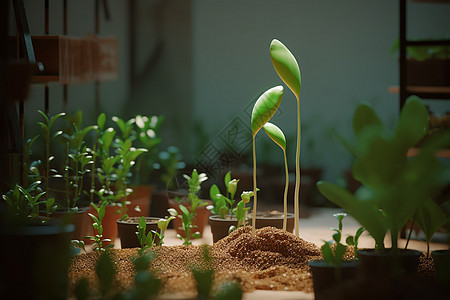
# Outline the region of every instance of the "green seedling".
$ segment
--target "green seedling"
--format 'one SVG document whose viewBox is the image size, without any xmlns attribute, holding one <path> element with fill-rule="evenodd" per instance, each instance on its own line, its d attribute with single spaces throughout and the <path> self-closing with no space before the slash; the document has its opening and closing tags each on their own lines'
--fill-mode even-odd
<svg viewBox="0 0 450 300">
<path fill-rule="evenodd" d="M 295 222 L 294 226 L 295 234 L 299 237 L 299 208 L 300 180 L 301 176 L 300 171 L 300 155 L 301 133 L 300 97 L 301 85 L 301 75 L 299 66 L 294 56 L 285 45 L 278 40 L 274 39 L 271 43 L 270 48 L 270 54 L 273 65 L 277 73 L 282 80 L 290 89 L 296 97 L 297 101 L 297 134 L 296 157 L 296 178 L 294 196 L 294 202 Z"/>
<path fill-rule="evenodd" d="M 45 188 L 48 193 L 49 189 L 49 181 L 51 176 L 58 177 L 56 170 L 50 169 L 50 163 L 55 157 L 51 155 L 50 150 L 51 141 L 57 137 L 62 135 L 63 131 L 58 131 L 52 134 L 52 131 L 55 121 L 65 115 L 65 113 L 60 113 L 56 115 L 50 117 L 42 111 L 38 110 L 38 111 L 44 119 L 44 122 L 37 122 L 41 126 L 42 132 L 42 137 L 44 138 L 45 148 L 45 167 L 44 174 Z"/>
<path fill-rule="evenodd" d="M 281 102 L 283 94 L 283 86 L 277 86 L 268 90 L 261 95 L 256 102 L 253 108 L 251 118 L 252 141 L 253 167 L 253 184 L 254 200 L 253 207 L 252 230 L 252 234 L 255 235 L 256 221 L 257 200 L 256 189 L 257 191 L 256 170 L 256 150 L 255 143 L 256 135 L 263 126 L 270 120 L 277 110 Z"/>
<path fill-rule="evenodd" d="M 354 248 L 354 253 L 355 257 L 357 257 L 357 253 L 358 247 L 359 238 L 361 235 L 365 230 L 365 228 L 363 227 L 361 227 L 357 229 L 357 231 L 354 236 L 349 235 L 348 237 L 347 235 L 346 241 L 347 245 L 355 247 Z"/>
<path fill-rule="evenodd" d="M 265 131 L 268 135 L 283 151 L 284 160 L 285 166 L 285 181 L 286 179 L 283 202 L 284 206 L 284 211 L 283 230 L 287 230 L 287 200 L 289 181 L 289 173 L 286 154 L 286 140 L 284 135 L 282 131 L 275 125 L 269 122 L 263 126 Z"/>
<path fill-rule="evenodd" d="M 246 207 L 246 205 L 254 195 L 253 191 L 243 191 L 241 195 L 241 200 L 237 205 L 235 209 L 235 215 L 238 222 L 237 227 L 233 226 L 230 226 L 228 233 L 230 233 L 236 229 L 238 228 L 246 225 L 247 217 L 247 213 L 250 208 L 251 207 Z M 259 189 L 256 190 L 259 191 Z"/>
<path fill-rule="evenodd" d="M 181 215 L 179 215 L 177 211 L 174 209 L 168 209 L 168 212 L 174 217 L 178 217 L 181 219 L 182 223 L 182 227 L 179 228 L 185 232 L 184 237 L 179 234 L 177 234 L 177 238 L 178 238 L 183 241 L 183 245 L 190 245 L 192 244 L 191 239 L 198 238 L 200 237 L 200 233 L 198 231 L 193 233 L 192 234 L 192 229 L 197 228 L 197 225 L 193 224 L 193 220 L 195 216 L 195 214 L 191 212 L 188 208 L 181 204 L 179 204 L 179 207 L 181 211 Z"/>
<path fill-rule="evenodd" d="M 327 264 L 338 267 L 342 264 L 343 257 L 346 251 L 347 246 L 341 243 L 342 233 L 342 226 L 343 228 L 342 221 L 346 214 L 346 213 L 337 213 L 332 216 L 338 220 L 338 228 L 330 228 L 335 232 L 332 236 L 333 240 L 331 241 L 324 241 L 324 245 L 321 248 L 324 260 Z M 334 249 L 330 246 L 334 243 L 335 245 Z"/>
<path fill-rule="evenodd" d="M 159 240 L 159 246 L 161 246 L 165 243 L 164 242 L 165 233 L 169 224 L 171 220 L 175 219 L 174 215 L 169 217 L 165 217 L 164 219 L 160 219 L 157 224 L 157 225 L 160 230 L 160 232 L 153 231 L 154 234 L 158 236 Z"/>
<path fill-rule="evenodd" d="M 147 249 L 153 246 L 156 237 L 157 236 L 152 234 L 152 231 L 148 231 L 148 233 L 146 233 L 146 221 L 144 216 L 141 216 L 139 222 L 137 226 L 138 231 L 136 233 L 137 236 L 141 247 L 138 251 L 140 255 Z"/>
<path fill-rule="evenodd" d="M 55 200 L 54 198 L 50 198 L 46 200 L 40 200 L 45 193 L 46 192 L 41 192 L 36 194 L 36 189 L 41 182 L 37 181 L 24 188 L 16 183 L 14 188 L 2 196 L 9 209 L 12 214 L 8 214 L 19 220 L 36 219 L 39 215 L 39 205 L 44 204 L 46 208 L 46 213 L 47 219 L 53 211 L 57 208 L 54 204 Z"/>
<path fill-rule="evenodd" d="M 213 184 L 210 189 L 210 197 L 213 203 L 213 205 L 207 207 L 212 213 L 216 215 L 220 215 L 223 220 L 229 215 L 229 217 L 233 217 L 234 213 L 233 207 L 235 203 L 234 197 L 237 190 L 237 186 L 239 181 L 238 179 L 231 179 L 231 171 L 228 171 L 224 178 L 224 181 L 226 189 L 226 195 L 221 194 L 219 189 L 217 185 Z"/>
<path fill-rule="evenodd" d="M 93 203 L 90 204 L 93 206 L 97 213 L 98 217 L 90 213 L 88 214 L 94 222 L 92 224 L 94 230 L 94 234 L 96 232 L 98 233 L 93 236 L 87 236 L 86 238 L 91 240 L 94 242 L 93 245 L 93 250 L 97 252 L 104 252 L 113 247 L 115 246 L 113 244 L 109 244 L 105 247 L 104 248 L 103 243 L 107 242 L 111 242 L 111 240 L 109 239 L 104 239 L 103 236 L 103 230 L 102 221 L 105 214 L 105 208 L 107 204 L 107 202 L 103 202 L 100 206 L 98 206 Z"/>
</svg>

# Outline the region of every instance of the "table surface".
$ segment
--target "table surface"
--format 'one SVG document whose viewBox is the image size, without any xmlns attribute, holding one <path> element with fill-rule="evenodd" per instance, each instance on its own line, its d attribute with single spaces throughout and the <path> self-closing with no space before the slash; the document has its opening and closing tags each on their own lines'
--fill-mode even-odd
<svg viewBox="0 0 450 300">
<path fill-rule="evenodd" d="M 300 218 L 300 237 L 319 246 L 323 244 L 323 240 L 330 240 L 333 232 L 329 229 L 337 226 L 337 220 L 331 215 L 342 211 L 338 208 L 317 208 L 310 210 L 310 218 Z M 272 291 L 258 290 L 250 293 L 245 293 L 243 299 L 247 300 L 278 299 L 314 299 L 313 293 L 307 293 L 295 291 Z M 356 231 L 360 226 L 351 216 L 346 216 L 343 221 L 343 233 L 345 237 L 348 234 L 354 235 Z M 202 238 L 193 240 L 193 245 L 212 244 L 212 237 L 210 227 L 206 225 Z M 183 242 L 176 237 L 175 230 L 168 230 L 164 240 L 166 245 L 181 245 Z M 367 232 L 364 232 L 359 239 L 359 248 L 373 248 L 374 244 L 373 240 Z M 426 253 L 426 243 L 418 240 L 410 240 L 408 249 L 415 249 Z M 441 249 L 448 249 L 448 244 L 432 242 L 430 247 L 430 251 Z M 186 298 L 179 295 L 163 295 L 162 299 L 179 299 Z M 404 247 L 406 243 L 406 239 L 399 239 L 399 247 Z M 386 236 L 385 247 L 390 247 L 390 237 Z M 115 240 L 115 248 L 120 248 L 120 239 Z"/>
</svg>

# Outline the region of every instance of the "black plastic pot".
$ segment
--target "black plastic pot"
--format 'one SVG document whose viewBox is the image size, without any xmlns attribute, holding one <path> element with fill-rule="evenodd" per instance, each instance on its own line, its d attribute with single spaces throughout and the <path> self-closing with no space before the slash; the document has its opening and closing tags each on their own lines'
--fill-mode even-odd
<svg viewBox="0 0 450 300">
<path fill-rule="evenodd" d="M 450 250 L 436 250 L 431 252 L 432 257 L 433 259 L 436 272 L 436 277 L 442 282 L 450 285 Z"/>
<path fill-rule="evenodd" d="M 121 249 L 128 248 L 133 248 L 140 247 L 139 239 L 138 238 L 136 232 L 139 232 L 137 227 L 139 223 L 140 217 L 130 217 L 126 220 L 117 220 L 118 235 L 120 239 L 121 243 Z M 160 218 L 152 217 L 145 217 L 146 223 L 146 235 L 152 230 L 159 232 L 158 228 L 157 223 Z M 159 239 L 157 236 L 155 239 L 155 243 L 159 243 Z"/>
<path fill-rule="evenodd" d="M 2 299 L 66 299 L 67 295 L 67 269 L 69 265 L 70 253 L 70 240 L 74 227 L 72 224 L 66 225 L 56 220 L 52 220 L 44 224 L 36 223 L 24 225 L 0 224 L 0 237 L 2 241 L 2 245 L 0 248 L 0 290 Z"/>
<path fill-rule="evenodd" d="M 267 227 L 275 227 L 279 229 L 283 229 L 283 225 L 284 215 L 283 213 L 268 213 L 266 214 L 257 212 L 256 217 L 256 229 Z M 294 228 L 295 215 L 291 213 L 287 213 L 287 231 L 292 233 Z"/>
<path fill-rule="evenodd" d="M 358 252 L 358 257 L 360 261 L 360 273 L 365 278 L 392 278 L 404 276 L 416 276 L 420 257 L 423 253 L 417 250 L 405 249 L 395 249 L 397 250 L 389 249 L 378 250 L 372 249 L 360 249 Z"/>
<path fill-rule="evenodd" d="M 346 261 L 342 262 L 341 266 L 337 267 L 328 265 L 325 261 L 309 261 L 308 264 L 310 266 L 313 279 L 313 284 L 315 299 L 325 299 L 328 297 L 324 295 L 330 290 L 334 289 L 345 282 L 350 281 L 355 279 L 357 275 L 357 271 L 358 261 Z"/>
<path fill-rule="evenodd" d="M 209 223 L 210 225 L 214 243 L 227 236 L 229 231 L 230 226 L 234 226 L 237 227 L 238 223 L 237 219 L 235 217 L 231 218 L 227 217 L 226 219 L 221 218 L 221 216 L 217 215 L 213 215 L 209 217 Z M 246 223 L 249 224 L 249 218 Z"/>
</svg>

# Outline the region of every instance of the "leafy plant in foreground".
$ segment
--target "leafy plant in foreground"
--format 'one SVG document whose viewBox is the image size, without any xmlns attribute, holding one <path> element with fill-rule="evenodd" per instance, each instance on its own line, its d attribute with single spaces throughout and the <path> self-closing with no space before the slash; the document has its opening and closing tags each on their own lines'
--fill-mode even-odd
<svg viewBox="0 0 450 300">
<path fill-rule="evenodd" d="M 221 194 L 219 189 L 217 185 L 213 184 L 210 189 L 210 197 L 213 203 L 213 205 L 208 206 L 207 209 L 211 211 L 213 214 L 221 216 L 222 219 L 225 219 L 228 214 L 231 217 L 233 217 L 234 213 L 233 207 L 235 203 L 234 197 L 237 190 L 237 186 L 240 179 L 231 179 L 231 170 L 225 174 L 224 181 L 226 189 L 226 195 Z"/>
</svg>

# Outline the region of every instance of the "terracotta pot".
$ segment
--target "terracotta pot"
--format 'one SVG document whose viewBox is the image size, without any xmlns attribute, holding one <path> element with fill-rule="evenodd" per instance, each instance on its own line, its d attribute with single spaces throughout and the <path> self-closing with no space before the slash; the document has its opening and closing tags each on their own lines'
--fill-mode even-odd
<svg viewBox="0 0 450 300">
<path fill-rule="evenodd" d="M 127 213 L 129 217 L 149 216 L 150 209 L 151 203 L 152 198 L 151 197 L 154 186 L 152 185 L 141 185 L 133 187 L 133 192 L 126 198 L 130 202 L 127 206 Z M 138 211 L 135 207 L 139 207 Z"/>
<path fill-rule="evenodd" d="M 130 217 L 125 220 L 117 220 L 118 235 L 120 239 L 121 243 L 121 249 L 128 248 L 133 248 L 140 247 L 140 245 L 136 232 L 139 232 L 137 227 L 139 223 L 140 217 Z M 146 221 L 146 234 L 152 230 L 159 232 L 157 224 L 160 218 L 149 217 L 145 217 Z M 159 239 L 157 236 L 155 239 L 155 243 L 159 243 Z"/>
<path fill-rule="evenodd" d="M 334 288 L 338 285 L 346 281 L 355 279 L 357 275 L 357 268 L 358 264 L 357 261 L 346 261 L 342 262 L 340 268 L 333 266 L 328 265 L 326 262 L 321 260 L 322 261 L 309 261 L 308 264 L 311 269 L 311 271 L 313 278 L 313 284 L 315 299 L 327 299 L 324 293 L 329 290 Z"/>
<path fill-rule="evenodd" d="M 256 217 L 256 229 L 267 227 L 272 226 L 270 227 L 275 227 L 279 229 L 283 229 L 283 226 L 284 214 L 279 212 L 273 212 L 263 213 L 257 212 Z M 294 228 L 294 225 L 295 215 L 291 213 L 287 213 L 287 231 L 288 231 L 292 233 Z"/>
<path fill-rule="evenodd" d="M 420 257 L 423 253 L 416 250 L 406 249 L 396 249 L 398 250 L 388 249 L 379 250 L 371 249 L 361 249 L 357 251 L 360 262 L 360 272 L 363 278 L 393 278 L 408 275 L 416 275 Z"/>
<path fill-rule="evenodd" d="M 1 295 L 2 299 L 67 299 L 67 269 L 69 265 L 70 255 L 70 238 L 74 226 L 70 224 L 65 226 L 60 220 L 54 219 L 44 224 L 23 224 L 19 225 L 7 224 L 0 224 L 0 237 L 2 241 L 2 247 L 0 247 L 0 269 Z"/>
<path fill-rule="evenodd" d="M 122 214 L 118 211 L 120 210 L 120 206 L 116 204 L 110 204 L 112 205 L 107 205 L 105 208 L 105 213 L 104 217 L 102 221 L 103 231 L 103 238 L 109 239 L 112 241 L 104 243 L 104 245 L 113 244 L 114 244 L 115 240 L 116 239 L 118 234 L 117 227 L 117 220 L 121 218 Z M 93 215 L 94 215 L 98 217 L 98 215 L 96 211 L 92 206 L 91 210 Z"/>
<path fill-rule="evenodd" d="M 210 211 L 206 208 L 207 204 L 206 206 L 197 207 L 196 212 L 197 214 L 193 221 L 193 225 L 198 226 L 191 229 L 191 233 L 199 232 L 201 238 L 203 235 L 204 227 L 207 225 L 209 216 L 210 216 Z M 182 220 L 178 217 L 173 220 L 173 226 L 177 233 L 184 237 L 186 233 L 181 229 L 182 225 Z M 177 203 L 173 200 L 169 200 L 169 204 L 170 208 L 175 208 L 180 216 L 182 213 Z M 191 205 L 185 205 L 190 211 Z M 208 202 L 208 206 L 212 202 L 210 201 L 203 200 Z"/>
<path fill-rule="evenodd" d="M 232 218 L 228 217 L 225 219 L 218 215 L 213 215 L 209 217 L 209 223 L 211 227 L 211 230 L 213 238 L 213 242 L 215 243 L 221 239 L 227 236 L 228 236 L 230 226 L 234 226 L 237 227 L 238 223 L 237 219 L 234 217 Z M 250 224 L 250 218 L 247 218 L 247 224 Z"/>
<path fill-rule="evenodd" d="M 90 211 L 91 207 L 82 207 L 72 214 L 65 211 L 57 211 L 51 214 L 51 218 L 56 218 L 61 220 L 67 224 L 74 224 L 74 229 L 70 239 L 83 240 L 85 236 L 89 235 L 89 231 L 90 223 L 91 218 L 87 215 Z M 45 215 L 45 212 L 42 212 L 41 215 Z"/>
</svg>

